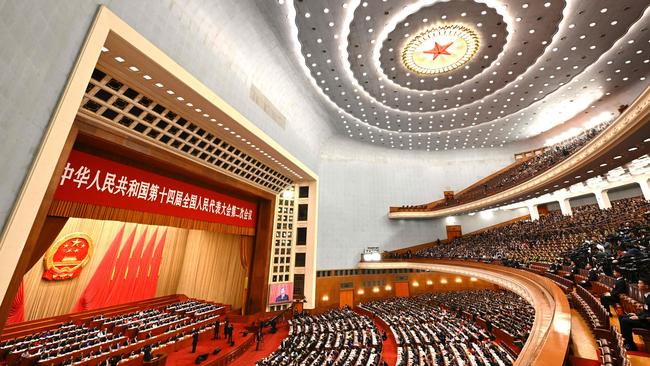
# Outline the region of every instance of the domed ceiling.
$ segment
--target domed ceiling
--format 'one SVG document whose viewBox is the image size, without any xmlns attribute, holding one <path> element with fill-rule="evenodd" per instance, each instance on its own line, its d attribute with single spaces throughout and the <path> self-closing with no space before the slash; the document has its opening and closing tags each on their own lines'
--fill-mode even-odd
<svg viewBox="0 0 650 366">
<path fill-rule="evenodd" d="M 358 1 L 275 0 L 258 3 L 278 29 L 283 29 L 290 57 L 294 57 L 322 98 L 333 110 L 332 122 L 338 130 L 351 138 L 391 148 L 437 150 L 494 147 L 535 136 L 560 124 L 580 113 L 588 113 L 592 119 L 610 120 L 617 114 L 611 100 L 626 90 L 633 90 L 636 95 L 647 86 L 650 69 L 649 0 L 522 0 L 431 1 L 378 0 Z"/>
</svg>

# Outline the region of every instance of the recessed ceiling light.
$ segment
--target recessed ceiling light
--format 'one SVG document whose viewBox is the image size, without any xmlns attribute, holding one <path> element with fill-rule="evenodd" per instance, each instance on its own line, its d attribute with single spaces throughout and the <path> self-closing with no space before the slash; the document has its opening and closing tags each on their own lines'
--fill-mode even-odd
<svg viewBox="0 0 650 366">
<path fill-rule="evenodd" d="M 307 12 L 306 14 L 305 12 L 305 17 L 307 18 L 311 18 L 309 17 L 311 16 L 309 12 Z"/>
<path fill-rule="evenodd" d="M 606 13 L 607 12 L 607 8 L 603 8 L 599 11 L 602 13 Z"/>
<path fill-rule="evenodd" d="M 130 66 L 129 69 L 130 70 L 134 72 L 140 71 L 139 70 L 138 68 L 134 66 Z"/>
<path fill-rule="evenodd" d="M 121 63 L 125 61 L 125 59 L 119 56 L 118 56 L 114 58 L 116 61 Z"/>
<path fill-rule="evenodd" d="M 627 150 L 629 151 L 635 151 L 639 148 L 636 147 L 632 147 Z"/>
<path fill-rule="evenodd" d="M 103 46 L 102 47 L 101 51 L 104 52 L 108 52 L 109 50 L 109 49 Z"/>
<path fill-rule="evenodd" d="M 622 156 L 620 155 L 615 156 L 613 159 L 616 160 L 622 158 Z"/>
</svg>

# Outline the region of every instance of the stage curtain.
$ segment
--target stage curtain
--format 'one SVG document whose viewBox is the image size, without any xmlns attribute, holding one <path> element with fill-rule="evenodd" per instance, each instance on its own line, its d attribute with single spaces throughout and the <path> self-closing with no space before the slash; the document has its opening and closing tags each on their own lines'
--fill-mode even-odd
<svg viewBox="0 0 650 366">
<path fill-rule="evenodd" d="M 241 291 L 244 285 L 244 279 L 246 275 L 246 270 L 241 264 L 240 256 L 241 236 L 191 230 L 188 236 L 185 256 L 177 292 L 192 297 L 230 304 L 235 309 L 240 308 L 242 304 Z"/>
<path fill-rule="evenodd" d="M 163 296 L 177 293 L 177 290 L 181 274 L 186 249 L 189 230 L 172 230 L 169 228 L 166 233 L 166 237 L 164 242 L 161 241 L 158 245 L 164 244 L 163 256 L 160 260 L 158 274 L 159 276 L 155 292 L 153 292 L 154 296 Z M 152 272 L 156 269 L 152 267 Z M 151 296 L 151 291 L 147 293 Z M 156 248 L 157 252 L 159 247 Z M 148 290 L 152 291 L 153 289 Z"/>
<path fill-rule="evenodd" d="M 23 322 L 24 320 L 25 309 L 24 306 L 24 281 L 21 281 L 20 286 L 9 311 L 8 317 L 6 323 L 7 325 L 17 323 Z"/>
</svg>

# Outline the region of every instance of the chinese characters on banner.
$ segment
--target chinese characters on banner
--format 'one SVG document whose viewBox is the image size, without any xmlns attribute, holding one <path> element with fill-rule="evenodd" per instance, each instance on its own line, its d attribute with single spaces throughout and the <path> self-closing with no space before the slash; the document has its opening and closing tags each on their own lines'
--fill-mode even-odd
<svg viewBox="0 0 650 366">
<path fill-rule="evenodd" d="M 63 172 L 54 199 L 64 201 L 77 202 L 152 213 L 245 227 L 256 227 L 256 204 L 224 195 L 206 189 L 88 154 L 73 149 Z"/>
</svg>

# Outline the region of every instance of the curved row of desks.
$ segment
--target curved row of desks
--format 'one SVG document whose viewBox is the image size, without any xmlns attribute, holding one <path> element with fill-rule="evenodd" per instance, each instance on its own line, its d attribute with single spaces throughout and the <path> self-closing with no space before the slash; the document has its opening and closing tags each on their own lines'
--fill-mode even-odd
<svg viewBox="0 0 650 366">
<path fill-rule="evenodd" d="M 360 262 L 359 267 L 363 269 L 403 269 L 407 268 L 440 272 L 474 277 L 487 281 L 514 292 L 521 296 L 534 306 L 536 313 L 535 320 L 528 339 L 516 361 L 514 366 L 559 366 L 564 364 L 568 348 L 571 328 L 571 316 L 570 307 L 566 296 L 556 284 L 548 278 L 526 271 L 497 265 L 471 261 L 419 259 L 411 259 L 376 262 Z"/>
</svg>

